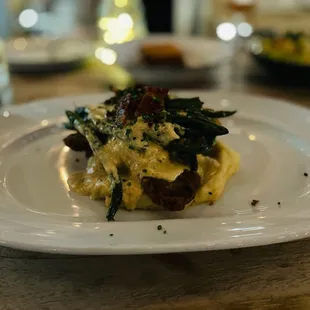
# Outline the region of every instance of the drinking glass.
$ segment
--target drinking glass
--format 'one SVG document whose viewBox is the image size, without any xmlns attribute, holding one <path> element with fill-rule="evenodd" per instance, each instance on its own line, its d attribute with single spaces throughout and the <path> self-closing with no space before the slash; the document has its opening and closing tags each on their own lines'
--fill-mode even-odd
<svg viewBox="0 0 310 310">
<path fill-rule="evenodd" d="M 6 1 L 0 1 L 0 107 L 4 105 L 4 104 L 8 104 L 12 103 L 12 90 L 10 84 L 10 77 L 8 68 L 7 59 L 5 55 L 5 46 L 4 39 L 8 34 L 8 25 L 7 12 Z"/>
</svg>

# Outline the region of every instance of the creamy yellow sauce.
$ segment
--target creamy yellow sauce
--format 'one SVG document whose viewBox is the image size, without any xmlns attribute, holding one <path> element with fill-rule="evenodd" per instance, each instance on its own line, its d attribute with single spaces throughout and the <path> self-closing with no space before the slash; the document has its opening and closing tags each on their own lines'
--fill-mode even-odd
<svg viewBox="0 0 310 310">
<path fill-rule="evenodd" d="M 195 198 L 191 205 L 199 204 L 207 202 L 212 203 L 219 199 L 219 198 L 223 192 L 227 182 L 230 178 L 233 175 L 239 170 L 240 162 L 240 155 L 236 152 L 222 143 L 218 142 L 217 144 L 218 150 L 217 158 L 213 159 L 208 157 L 198 156 L 199 166 L 198 172 L 202 177 L 202 186 L 198 190 L 196 194 Z"/>
<path fill-rule="evenodd" d="M 115 138 L 110 140 L 102 147 L 98 151 L 93 158 L 89 160 L 86 172 L 78 172 L 69 177 L 68 184 L 71 190 L 80 194 L 89 196 L 93 199 L 102 199 L 106 197 L 108 203 L 111 192 L 111 184 L 109 178 L 109 174 L 119 174 L 123 184 L 123 202 L 125 207 L 129 209 L 135 209 L 143 191 L 142 190 L 141 181 L 143 177 L 150 177 L 162 179 L 172 182 L 186 169 L 186 166 L 172 162 L 170 160 L 168 152 L 155 143 L 148 141 L 143 141 L 143 130 L 147 130 L 144 123 L 140 122 L 132 126 L 131 136 L 136 140 L 125 141 Z M 167 141 L 178 138 L 173 129 L 168 125 L 161 128 L 165 134 Z M 143 147 L 143 151 L 138 150 Z M 100 163 L 104 163 L 104 169 L 102 164 Z"/>
<path fill-rule="evenodd" d="M 129 167 L 129 171 L 121 176 L 123 184 L 123 207 L 132 210 L 138 208 L 154 208 L 149 198 L 143 195 L 141 180 L 145 175 L 170 181 L 174 181 L 186 168 L 185 166 L 170 162 L 168 153 L 155 144 L 150 144 L 148 150 L 143 154 L 137 154 L 137 152 L 128 148 L 126 144 L 116 140 L 112 140 L 100 150 L 99 158 L 109 165 L 117 167 L 123 164 Z M 238 154 L 221 143 L 218 143 L 218 159 L 198 155 L 198 173 L 201 177 L 202 186 L 197 191 L 195 199 L 190 205 L 216 201 L 222 193 L 228 179 L 238 170 L 240 158 Z M 89 196 L 93 199 L 105 199 L 106 206 L 109 204 L 111 192 L 111 185 L 107 173 L 103 168 L 97 156 L 90 159 L 86 172 L 78 172 L 69 177 L 68 183 L 72 191 Z M 142 171 L 147 168 L 147 172 Z"/>
</svg>

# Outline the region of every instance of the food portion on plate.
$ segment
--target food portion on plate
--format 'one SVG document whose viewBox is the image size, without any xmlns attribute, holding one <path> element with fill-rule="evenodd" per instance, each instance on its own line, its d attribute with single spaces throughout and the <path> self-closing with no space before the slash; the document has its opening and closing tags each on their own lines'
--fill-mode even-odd
<svg viewBox="0 0 310 310">
<path fill-rule="evenodd" d="M 101 200 L 108 206 L 107 219 L 112 220 L 120 207 L 130 210 L 139 209 L 164 209 L 172 211 L 180 211 L 188 207 L 203 203 L 213 204 L 223 192 L 226 182 L 239 169 L 239 154 L 219 141 L 216 137 L 228 134 L 228 129 L 221 125 L 219 118 L 231 116 L 236 111 L 217 111 L 203 108 L 203 104 L 198 97 L 192 98 L 177 98 L 169 95 L 169 89 L 144 86 L 139 85 L 121 90 L 115 90 L 114 96 L 97 106 L 78 107 L 73 111 L 65 111 L 69 121 L 65 128 L 76 131 L 64 139 L 64 143 L 74 151 L 84 151 L 89 161 L 84 171 L 76 172 L 69 177 L 68 184 L 72 191 L 91 198 Z"/>
<path fill-rule="evenodd" d="M 273 60 L 277 61 L 297 64 L 302 65 L 310 65 L 310 37 L 302 33 L 292 32 L 288 32 L 282 35 L 274 35 L 267 37 L 261 39 L 261 54 L 268 57 Z"/>
<path fill-rule="evenodd" d="M 142 61 L 145 65 L 154 66 L 162 66 L 183 67 L 184 65 L 184 61 L 183 57 L 182 52 L 177 46 L 171 43 L 145 43 L 140 47 L 140 52 L 142 57 Z"/>
</svg>

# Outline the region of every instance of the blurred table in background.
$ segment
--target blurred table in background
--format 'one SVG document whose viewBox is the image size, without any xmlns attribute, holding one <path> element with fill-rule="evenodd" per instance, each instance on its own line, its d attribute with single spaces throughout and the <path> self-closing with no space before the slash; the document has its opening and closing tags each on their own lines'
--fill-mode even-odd
<svg viewBox="0 0 310 310">
<path fill-rule="evenodd" d="M 125 87 L 131 82 L 131 78 L 122 68 L 115 66 L 106 66 L 92 60 L 84 69 L 71 72 L 47 76 L 35 75 L 12 75 L 12 82 L 15 93 L 15 103 L 22 103 L 38 99 L 59 96 L 63 96 L 76 95 L 88 93 L 101 92 L 107 90 L 110 85 Z M 236 55 L 231 63 L 224 64 L 213 70 L 206 72 L 206 80 L 198 82 L 196 81 L 181 85 L 159 85 L 175 88 L 193 88 L 211 90 L 222 89 L 226 91 L 233 91 L 257 94 L 291 100 L 297 104 L 310 105 L 310 88 L 306 86 L 294 85 L 294 81 L 285 82 L 276 80 L 269 76 L 250 59 L 243 51 Z"/>
</svg>

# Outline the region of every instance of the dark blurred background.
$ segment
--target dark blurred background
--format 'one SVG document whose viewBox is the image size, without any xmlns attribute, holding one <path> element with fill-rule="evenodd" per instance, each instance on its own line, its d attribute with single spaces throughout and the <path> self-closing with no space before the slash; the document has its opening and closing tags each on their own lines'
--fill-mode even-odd
<svg viewBox="0 0 310 310">
<path fill-rule="evenodd" d="M 143 0 L 145 8 L 145 14 L 148 26 L 149 32 L 172 32 L 172 16 L 173 5 L 172 0 L 159 1 L 149 0 Z"/>
<path fill-rule="evenodd" d="M 95 26 L 100 15 L 113 11 L 113 4 L 117 10 L 125 10 L 129 8 L 144 11 L 148 29 L 151 33 L 158 32 L 173 32 L 181 34 L 190 33 L 215 35 L 215 30 L 218 24 L 229 21 L 235 23 L 239 20 L 248 20 L 255 28 L 274 28 L 281 31 L 290 28 L 290 30 L 303 30 L 310 29 L 310 0 L 276 0 L 272 1 L 264 0 L 169 0 L 162 1 L 144 0 L 136 0 L 128 2 L 128 0 L 34 0 L 0 0 L 0 37 L 14 36 L 22 32 L 50 31 L 52 33 L 61 33 L 61 29 L 64 34 L 72 33 L 77 28 L 90 28 Z M 27 9 L 31 9 L 40 14 L 40 20 L 34 27 L 21 28 L 18 20 L 20 13 Z"/>
</svg>

